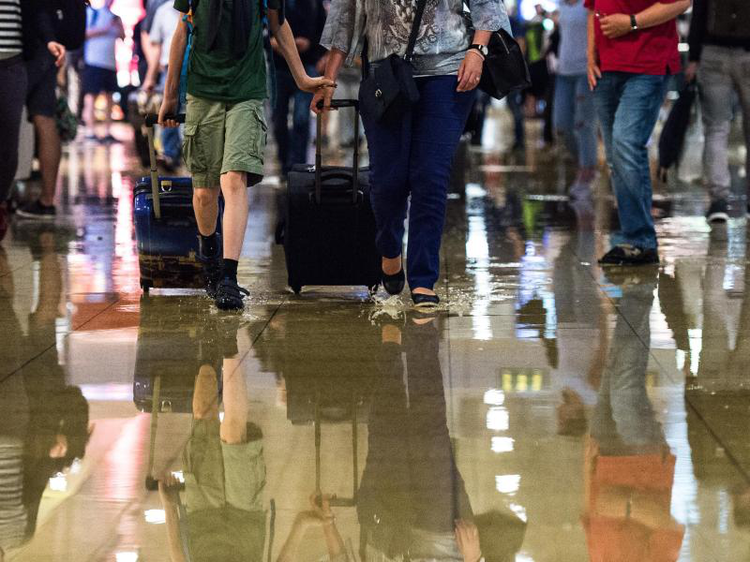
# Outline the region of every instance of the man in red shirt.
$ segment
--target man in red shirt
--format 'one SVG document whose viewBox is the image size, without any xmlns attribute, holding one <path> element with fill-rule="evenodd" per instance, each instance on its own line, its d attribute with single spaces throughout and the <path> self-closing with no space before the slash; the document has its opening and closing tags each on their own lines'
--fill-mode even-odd
<svg viewBox="0 0 750 562">
<path fill-rule="evenodd" d="M 589 11 L 588 80 L 594 93 L 615 194 L 617 200 L 621 231 L 612 248 L 599 262 L 606 265 L 637 265 L 658 263 L 657 240 L 651 211 L 652 191 L 649 161 L 646 145 L 653 131 L 665 95 L 668 76 L 680 71 L 677 33 L 675 19 L 692 5 L 690 0 L 584 0 Z"/>
</svg>

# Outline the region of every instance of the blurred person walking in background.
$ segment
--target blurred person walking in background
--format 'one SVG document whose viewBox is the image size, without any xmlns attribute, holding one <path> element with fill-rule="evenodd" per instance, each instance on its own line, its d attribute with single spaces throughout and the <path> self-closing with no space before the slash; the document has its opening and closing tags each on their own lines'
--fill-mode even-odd
<svg viewBox="0 0 750 562">
<path fill-rule="evenodd" d="M 573 156 L 577 158 L 578 170 L 575 185 L 590 185 L 596 174 L 598 143 L 596 127 L 594 96 L 589 87 L 586 73 L 587 65 L 586 54 L 588 15 L 583 0 L 564 0 L 560 5 L 560 16 L 559 20 L 560 38 L 554 107 L 554 126 L 558 134 L 562 135 L 568 148 Z"/>
<path fill-rule="evenodd" d="M 111 134 L 112 94 L 118 90 L 116 67 L 115 48 L 117 40 L 124 38 L 124 30 L 122 22 L 110 9 L 114 0 L 104 0 L 104 4 L 99 9 L 90 7 L 87 16 L 87 24 L 86 43 L 84 49 L 84 118 L 87 139 L 109 143 L 118 141 Z M 106 100 L 105 119 L 105 135 L 99 138 L 95 133 L 95 102 L 100 93 L 104 95 Z"/>
<path fill-rule="evenodd" d="M 307 156 L 310 138 L 310 103 L 312 94 L 299 90 L 284 58 L 280 55 L 277 41 L 272 39 L 276 72 L 277 97 L 273 113 L 274 131 L 282 177 L 286 178 L 293 165 L 307 163 Z M 324 52 L 319 43 L 326 17 L 326 13 L 321 0 L 286 0 L 286 16 L 295 35 L 295 42 L 307 74 L 313 76 L 317 74 L 316 66 Z M 292 127 L 289 126 L 289 106 L 293 104 L 292 115 Z"/>
<path fill-rule="evenodd" d="M 604 139 L 621 226 L 620 236 L 612 237 L 613 248 L 599 261 L 605 265 L 635 265 L 658 264 L 657 239 L 652 214 L 652 185 L 647 143 L 653 131 L 666 93 L 668 77 L 680 71 L 680 59 L 675 19 L 690 7 L 692 0 L 584 0 L 588 11 L 588 82 L 595 95 L 595 101 Z"/>
<path fill-rule="evenodd" d="M 148 36 L 152 48 L 146 50 L 150 59 L 148 63 L 148 70 L 142 88 L 151 95 L 155 90 L 163 94 L 169 62 L 169 49 L 181 15 L 170 3 L 166 2 L 159 7 L 154 16 Z M 164 127 L 161 133 L 163 162 L 168 171 L 174 170 L 178 167 L 181 153 L 181 138 L 180 129 Z"/>
<path fill-rule="evenodd" d="M 719 0 L 694 0 L 694 4 L 688 41 L 690 49 L 690 62 L 686 70 L 687 81 L 693 81 L 697 77 L 705 135 L 703 163 L 705 184 L 709 191 L 711 203 L 705 218 L 710 224 L 725 223 L 729 218 L 728 200 L 731 193 L 731 178 L 728 159 L 729 137 L 733 115 L 732 99 L 737 92 L 741 103 L 746 149 L 746 174 L 750 172 L 750 70 L 750 3 L 728 4 Z M 747 200 L 746 213 L 750 218 L 750 200 Z M 747 193 L 750 196 L 750 178 L 748 178 Z"/>
<path fill-rule="evenodd" d="M 36 136 L 36 143 L 42 182 L 42 190 L 38 199 L 23 206 L 17 210 L 18 216 L 29 219 L 53 220 L 56 215 L 54 200 L 58 175 L 62 153 L 62 145 L 56 121 L 58 70 L 66 61 L 66 48 L 57 40 L 53 23 L 56 16 L 51 6 L 46 2 L 37 7 L 39 20 L 49 35 L 46 40 L 38 36 L 28 47 L 32 53 L 32 58 L 26 62 L 27 84 L 26 105 L 29 118 L 33 123 Z"/>
<path fill-rule="evenodd" d="M 8 198 L 13 184 L 18 163 L 19 134 L 23 108 L 26 101 L 28 80 L 25 60 L 31 60 L 39 49 L 45 48 L 55 61 L 64 56 L 64 49 L 54 39 L 54 30 L 46 17 L 39 0 L 25 0 L 22 5 L 21 0 L 0 0 L 0 128 L 5 136 L 4 142 L 0 143 L 0 241 L 4 238 L 8 228 Z"/>
</svg>

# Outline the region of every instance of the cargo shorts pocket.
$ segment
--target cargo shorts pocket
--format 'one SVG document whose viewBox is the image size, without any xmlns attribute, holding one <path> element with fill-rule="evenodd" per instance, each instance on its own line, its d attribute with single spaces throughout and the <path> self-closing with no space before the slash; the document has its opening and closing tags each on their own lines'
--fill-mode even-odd
<svg viewBox="0 0 750 562">
<path fill-rule="evenodd" d="M 253 111 L 257 122 L 257 126 L 255 129 L 255 137 L 253 146 L 255 153 L 262 162 L 264 159 L 264 154 L 267 143 L 268 128 L 265 117 L 265 112 L 263 106 L 258 105 L 253 108 Z"/>
<path fill-rule="evenodd" d="M 184 162 L 190 173 L 194 175 L 199 174 L 206 173 L 208 168 L 205 155 L 199 133 L 199 125 L 195 124 L 185 125 L 183 145 L 183 150 Z"/>
</svg>

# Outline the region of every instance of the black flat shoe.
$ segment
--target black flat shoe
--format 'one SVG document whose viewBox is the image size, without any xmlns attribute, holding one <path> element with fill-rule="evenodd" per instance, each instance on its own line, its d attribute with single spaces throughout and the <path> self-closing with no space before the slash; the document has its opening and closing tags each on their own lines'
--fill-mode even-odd
<svg viewBox="0 0 750 562">
<path fill-rule="evenodd" d="M 412 293 L 411 297 L 414 304 L 415 308 L 420 309 L 424 309 L 435 308 L 439 305 L 440 301 L 439 297 L 436 295 L 432 295 L 417 293 Z"/>
<path fill-rule="evenodd" d="M 382 274 L 382 282 L 385 289 L 390 295 L 398 295 L 404 291 L 406 279 L 403 267 L 399 272 L 393 275 Z"/>
</svg>

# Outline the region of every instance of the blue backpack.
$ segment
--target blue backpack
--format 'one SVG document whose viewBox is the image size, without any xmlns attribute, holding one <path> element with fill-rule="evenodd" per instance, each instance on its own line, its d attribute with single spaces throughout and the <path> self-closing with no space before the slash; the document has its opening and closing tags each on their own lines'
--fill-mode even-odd
<svg viewBox="0 0 750 562">
<path fill-rule="evenodd" d="M 189 0 L 189 10 L 187 14 L 183 16 L 183 20 L 187 25 L 188 30 L 186 47 L 182 64 L 179 85 L 179 100 L 178 113 L 183 112 L 186 105 L 187 87 L 188 69 L 193 40 L 194 31 L 193 22 L 193 0 Z"/>
</svg>

